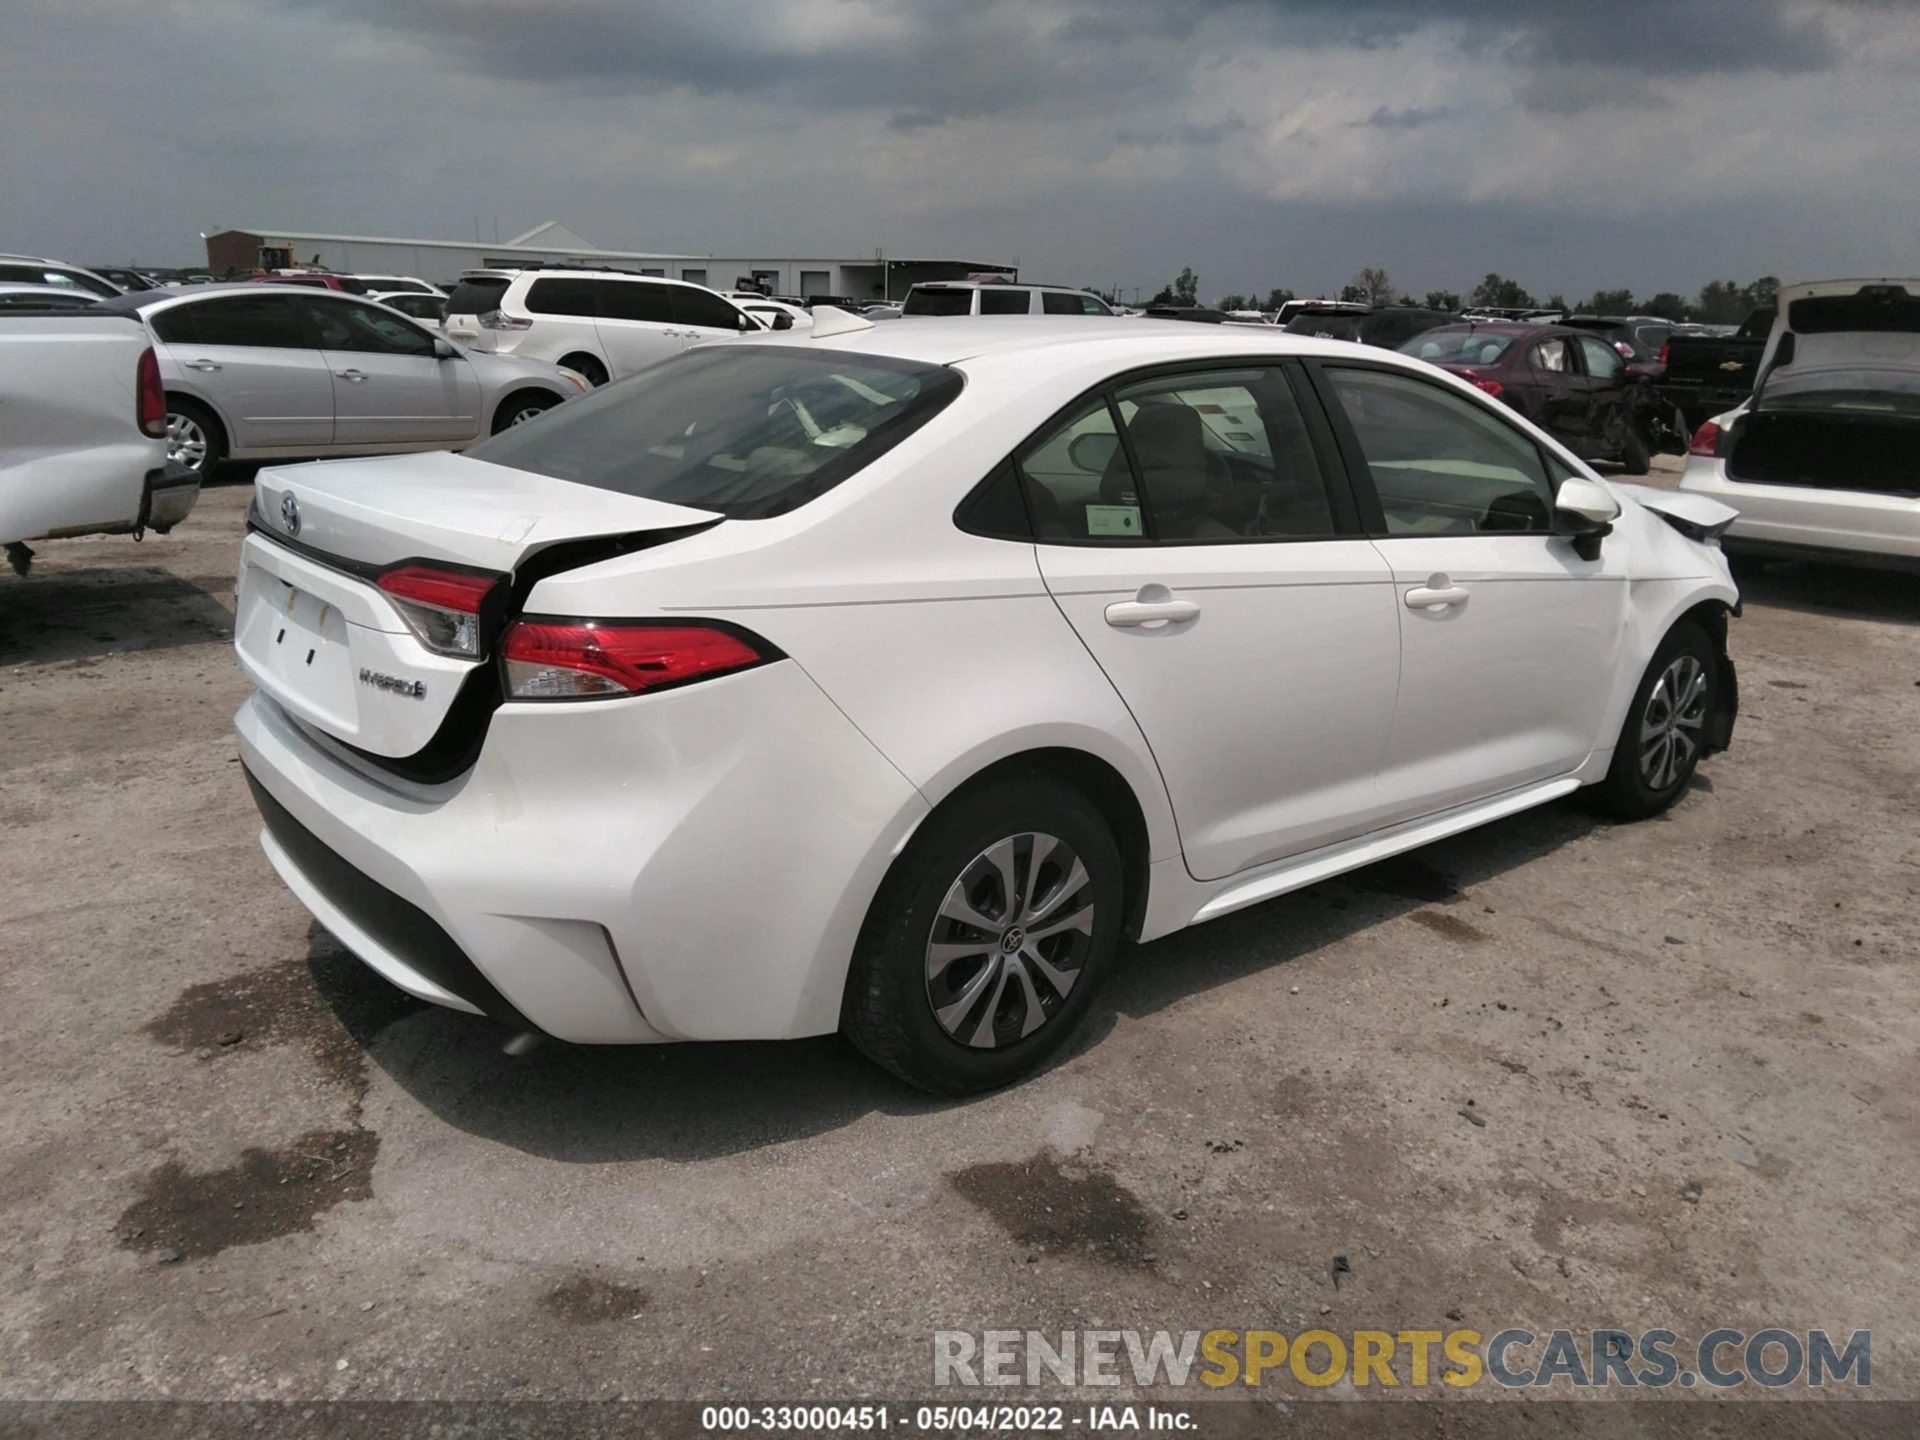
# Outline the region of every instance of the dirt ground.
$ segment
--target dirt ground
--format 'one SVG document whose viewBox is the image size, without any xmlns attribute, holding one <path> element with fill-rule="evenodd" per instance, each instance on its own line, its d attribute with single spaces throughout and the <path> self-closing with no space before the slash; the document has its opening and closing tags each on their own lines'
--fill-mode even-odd
<svg viewBox="0 0 1920 1440">
<path fill-rule="evenodd" d="M 1787 565 L 1754 579 L 1732 635 L 1745 706 L 1733 745 L 1662 820 L 1609 827 L 1568 804 L 1543 809 L 1129 952 L 1082 1046 L 1031 1084 L 957 1104 L 909 1093 L 833 1038 L 791 1044 L 501 1051 L 501 1031 L 400 997 L 317 929 L 263 860 L 229 725 L 246 688 L 229 652 L 233 574 L 248 488 L 213 488 L 174 536 L 45 543 L 33 577 L 0 584 L 0 1398 L 663 1397 L 839 1400 L 928 1394 L 936 1329 L 1553 1328 L 1871 1330 L 1875 1395 L 1920 1396 L 1920 583 Z M 1269 1399 L 1306 1395 L 1290 1377 L 1267 1383 Z"/>
</svg>

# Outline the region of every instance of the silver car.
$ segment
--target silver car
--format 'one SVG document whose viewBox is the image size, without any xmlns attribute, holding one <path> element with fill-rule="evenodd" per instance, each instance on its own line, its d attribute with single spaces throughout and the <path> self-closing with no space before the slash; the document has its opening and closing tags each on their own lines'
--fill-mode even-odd
<svg viewBox="0 0 1920 1440">
<path fill-rule="evenodd" d="M 275 285 L 245 284 L 140 292 L 102 302 L 104 307 L 135 310 L 152 336 L 166 398 L 169 458 L 201 473 L 225 459 L 266 459 L 375 454 L 459 448 L 531 418 L 588 388 L 582 378 L 547 361 L 470 353 L 395 309 L 342 293 Z"/>
</svg>

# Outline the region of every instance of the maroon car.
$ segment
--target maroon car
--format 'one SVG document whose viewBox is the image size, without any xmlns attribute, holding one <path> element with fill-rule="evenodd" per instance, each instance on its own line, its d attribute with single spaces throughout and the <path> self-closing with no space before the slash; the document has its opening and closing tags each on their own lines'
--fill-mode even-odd
<svg viewBox="0 0 1920 1440">
<path fill-rule="evenodd" d="M 1561 326 L 1490 322 L 1460 324 L 1427 331 L 1399 347 L 1400 351 L 1439 365 L 1509 404 L 1583 458 L 1619 462 L 1629 474 L 1646 474 L 1650 455 L 1633 421 L 1633 382 L 1617 349 L 1593 334 Z"/>
<path fill-rule="evenodd" d="M 307 271 L 288 273 L 272 273 L 251 278 L 249 283 L 303 286 L 313 288 L 324 288 L 357 295 L 369 294 L 367 286 L 355 277 L 328 272 Z"/>
</svg>

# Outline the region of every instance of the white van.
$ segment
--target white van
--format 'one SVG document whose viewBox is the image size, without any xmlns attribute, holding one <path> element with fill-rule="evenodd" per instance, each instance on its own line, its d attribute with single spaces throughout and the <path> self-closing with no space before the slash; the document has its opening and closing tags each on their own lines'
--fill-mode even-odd
<svg viewBox="0 0 1920 1440">
<path fill-rule="evenodd" d="M 1111 316 L 1116 313 L 1097 295 L 1069 287 L 1000 281 L 919 282 L 911 287 L 902 308 L 903 317 L 979 315 L 1052 315 Z"/>
<path fill-rule="evenodd" d="M 448 338 L 471 349 L 550 361 L 581 374 L 596 386 L 635 372 L 693 343 L 762 330 L 762 325 L 733 302 L 706 288 L 686 282 L 616 271 L 555 269 L 465 271 L 449 297 L 444 332 Z"/>
</svg>

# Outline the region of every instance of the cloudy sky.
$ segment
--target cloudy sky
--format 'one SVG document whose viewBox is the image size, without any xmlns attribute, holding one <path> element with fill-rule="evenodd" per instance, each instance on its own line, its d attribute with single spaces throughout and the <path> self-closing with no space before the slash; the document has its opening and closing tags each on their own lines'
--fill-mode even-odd
<svg viewBox="0 0 1920 1440">
<path fill-rule="evenodd" d="M 1695 291 L 1706 279 L 1914 273 L 1920 259 L 1920 5 L 1907 0 L 176 0 L 0 0 L 0 246 L 88 262 L 200 261 L 199 232 L 233 224 L 438 238 L 510 236 L 553 217 L 607 248 L 848 255 L 875 251 L 1017 261 L 1028 278 L 1152 288 L 1190 264 L 1207 295 L 1279 284 L 1310 294 L 1336 288 L 1363 265 L 1384 265 L 1403 287 L 1467 289 L 1489 269 L 1573 298 L 1600 286 Z"/>
</svg>

